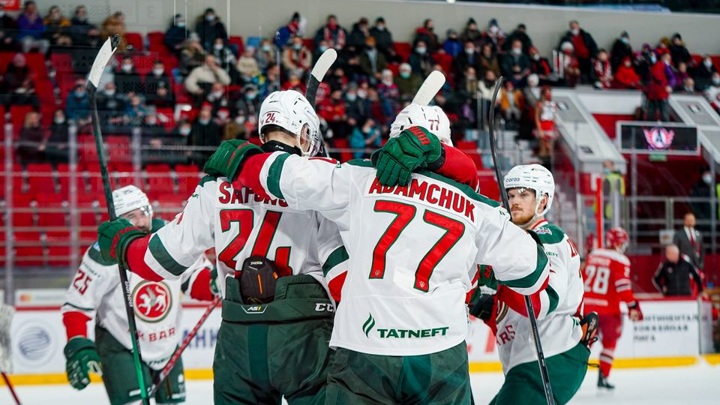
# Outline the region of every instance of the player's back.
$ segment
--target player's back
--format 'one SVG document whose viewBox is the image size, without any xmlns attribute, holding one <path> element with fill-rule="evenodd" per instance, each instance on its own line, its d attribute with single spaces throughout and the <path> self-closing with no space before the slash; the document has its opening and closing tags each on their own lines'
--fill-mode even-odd
<svg viewBox="0 0 720 405">
<path fill-rule="evenodd" d="M 629 258 L 615 250 L 607 249 L 595 249 L 587 256 L 583 274 L 585 286 L 585 312 L 595 311 L 601 314 L 620 314 L 620 293 L 617 286 L 624 288 L 625 283 L 629 285 Z"/>
</svg>

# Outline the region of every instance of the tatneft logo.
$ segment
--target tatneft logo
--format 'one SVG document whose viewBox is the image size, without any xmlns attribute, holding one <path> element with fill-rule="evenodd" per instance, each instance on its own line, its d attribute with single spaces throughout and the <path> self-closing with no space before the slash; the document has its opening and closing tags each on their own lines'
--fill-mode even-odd
<svg viewBox="0 0 720 405">
<path fill-rule="evenodd" d="M 389 328 L 378 328 L 376 329 L 380 339 L 398 338 L 402 339 L 421 338 L 428 338 L 438 336 L 446 336 L 449 327 L 445 326 L 425 329 L 411 329 Z M 369 333 L 370 334 L 376 326 L 376 322 L 371 313 L 368 317 L 362 327 L 362 330 L 369 339 Z"/>
</svg>

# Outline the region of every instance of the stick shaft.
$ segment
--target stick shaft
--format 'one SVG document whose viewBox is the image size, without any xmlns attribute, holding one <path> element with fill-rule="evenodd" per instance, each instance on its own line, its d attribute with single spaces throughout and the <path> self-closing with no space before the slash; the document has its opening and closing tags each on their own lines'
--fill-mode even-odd
<svg viewBox="0 0 720 405">
<path fill-rule="evenodd" d="M 17 405 L 21 405 L 21 403 L 19 399 L 10 380 L 5 372 L 1 372 L 2 376 L 5 383 L 8 387 L 14 400 L 16 404 Z"/>
</svg>

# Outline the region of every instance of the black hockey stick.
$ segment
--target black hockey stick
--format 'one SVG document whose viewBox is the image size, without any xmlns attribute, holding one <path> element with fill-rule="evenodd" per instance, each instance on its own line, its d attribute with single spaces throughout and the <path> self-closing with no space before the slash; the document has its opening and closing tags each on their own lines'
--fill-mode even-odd
<svg viewBox="0 0 720 405">
<path fill-rule="evenodd" d="M 319 57 L 312 70 L 306 87 L 305 96 L 314 110 L 315 107 L 315 102 L 320 83 L 323 81 L 324 77 L 337 58 L 337 52 L 331 48 L 323 52 L 323 54 Z M 329 158 L 329 152 L 325 142 L 322 138 L 320 148 L 318 154 Z"/>
<path fill-rule="evenodd" d="M 92 114 L 92 125 L 99 162 L 104 192 L 110 221 L 116 219 L 114 204 L 107 166 L 107 161 L 103 144 L 100 122 L 96 99 L 100 80 L 105 67 L 110 61 L 120 41 L 119 35 L 114 35 L 106 40 L 95 59 L 88 77 L 87 86 Z M 137 329 L 129 283 L 124 263 L 118 260 L 118 269 L 124 294 L 124 301 L 131 338 L 134 364 L 143 404 L 149 405 L 149 398 L 142 367 L 142 360 Z"/>
<path fill-rule="evenodd" d="M 17 405 L 21 405 L 21 403 L 19 397 L 18 397 L 10 380 L 5 372 L 2 372 L 2 377 L 5 383 L 8 387 L 13 398 L 16 404 Z"/>
<path fill-rule="evenodd" d="M 542 380 L 545 397 L 548 405 L 554 405 L 555 403 L 550 382 L 546 361 L 542 347 L 536 319 L 530 296 L 525 295 L 524 299 L 531 327 L 533 338 L 538 359 L 538 363 Z M 502 76 L 497 79 L 490 103 L 489 130 L 489 135 L 491 154 L 495 168 L 494 167 L 502 202 L 506 210 L 510 211 L 507 195 L 503 187 L 503 179 L 499 165 L 496 149 L 495 129 L 495 102 L 500 88 L 503 82 Z M 512 217 L 510 214 L 510 219 L 512 222 Z"/>
</svg>

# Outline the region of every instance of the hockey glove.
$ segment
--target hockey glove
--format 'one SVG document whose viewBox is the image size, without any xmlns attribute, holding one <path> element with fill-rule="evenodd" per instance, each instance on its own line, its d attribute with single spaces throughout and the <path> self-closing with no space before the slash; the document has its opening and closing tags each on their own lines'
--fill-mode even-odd
<svg viewBox="0 0 720 405">
<path fill-rule="evenodd" d="M 479 298 L 472 305 L 469 312 L 472 315 L 486 322 L 489 322 L 494 314 L 494 295 L 490 294 L 480 294 Z"/>
<path fill-rule="evenodd" d="M 146 236 L 147 234 L 131 224 L 126 218 L 118 218 L 114 220 L 103 222 L 98 228 L 98 243 L 102 257 L 108 261 L 125 262 L 125 252 L 130 243 L 134 240 Z"/>
<path fill-rule="evenodd" d="M 253 155 L 263 153 L 261 148 L 249 142 L 242 140 L 229 140 L 221 143 L 217 149 L 210 157 L 204 166 L 203 171 L 209 175 L 220 177 L 227 177 L 230 181 L 234 181 L 241 165 L 244 160 Z"/>
<path fill-rule="evenodd" d="M 485 265 L 479 265 L 479 273 L 478 286 L 485 286 L 492 289 L 497 290 L 498 288 L 498 282 L 494 275 L 494 272 L 491 266 Z"/>
<path fill-rule="evenodd" d="M 273 263 L 265 257 L 256 255 L 250 257 L 244 261 L 240 275 L 240 292 L 243 298 L 244 304 L 251 305 L 257 305 L 272 302 L 275 296 L 276 282 L 279 276 Z"/>
<path fill-rule="evenodd" d="M 377 170 L 377 177 L 381 184 L 386 186 L 407 185 L 410 181 L 411 173 L 418 168 L 424 168 L 430 166 L 436 166 L 437 162 L 443 157 L 443 148 L 438 138 L 432 133 L 421 127 L 412 127 L 403 131 L 396 137 L 389 140 L 382 149 L 372 154 L 372 161 Z"/>
<path fill-rule="evenodd" d="M 66 369 L 67 377 L 70 383 L 75 389 L 80 390 L 84 389 L 90 382 L 89 373 L 91 372 L 102 375 L 100 358 L 96 350 L 94 342 L 84 337 L 74 337 L 69 340 L 65 346 L 63 351 L 66 358 Z"/>
<path fill-rule="evenodd" d="M 638 301 L 633 301 L 635 302 L 630 303 L 627 305 L 629 310 L 629 316 L 630 318 L 633 322 L 642 321 L 644 317 L 642 312 Z"/>
</svg>

